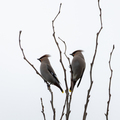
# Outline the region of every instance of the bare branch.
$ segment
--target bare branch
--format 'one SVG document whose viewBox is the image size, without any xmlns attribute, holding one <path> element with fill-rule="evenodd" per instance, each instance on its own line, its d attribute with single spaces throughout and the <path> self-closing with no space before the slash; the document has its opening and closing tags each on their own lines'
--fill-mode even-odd
<svg viewBox="0 0 120 120">
<path fill-rule="evenodd" d="M 64 112 L 67 100 L 65 98 L 65 103 L 64 103 L 62 112 L 60 120 L 62 120 L 63 116 L 64 116 Z"/>
<path fill-rule="evenodd" d="M 51 94 L 51 101 L 50 101 L 53 112 L 53 120 L 55 120 L 56 113 L 55 110 L 53 103 L 53 93 L 50 88 L 49 90 Z"/>
<path fill-rule="evenodd" d="M 46 120 L 45 114 L 44 111 L 44 107 L 43 102 L 41 97 L 40 99 L 41 101 L 42 111 L 41 111 L 43 115 L 44 119 L 45 120 Z"/>
<path fill-rule="evenodd" d="M 108 94 L 109 92 L 109 98 L 107 104 L 107 108 L 105 116 L 106 116 L 106 120 L 108 120 L 109 109 L 111 98 L 111 83 L 113 72 L 112 68 L 111 67 L 111 59 L 115 46 L 113 44 L 112 52 L 111 50 L 109 61 L 109 67 L 111 72 L 109 84 L 109 89 Z"/>
<path fill-rule="evenodd" d="M 69 115 L 71 111 L 70 111 L 71 100 L 72 100 L 72 93 L 73 91 L 72 90 L 71 95 L 70 95 L 70 99 L 68 100 L 68 96 L 66 96 L 66 102 L 67 102 L 66 120 L 68 120 L 69 119 Z M 60 37 L 58 37 L 64 44 L 65 45 L 65 50 L 64 53 L 67 59 L 68 59 L 69 65 L 70 66 L 71 78 L 73 74 L 73 72 L 72 72 L 72 66 L 71 66 L 69 57 L 66 54 L 67 47 L 65 41 L 61 39 Z M 64 107 L 63 108 L 64 108 Z M 64 109 L 63 110 L 64 110 Z"/>
<path fill-rule="evenodd" d="M 36 69 L 28 60 L 25 55 L 23 49 L 21 45 L 21 40 L 20 39 L 22 31 L 19 31 L 19 46 L 22 52 L 24 60 L 34 69 L 39 76 L 43 78 L 41 75 Z"/>
<path fill-rule="evenodd" d="M 46 81 L 47 87 L 48 89 L 51 94 L 51 102 L 50 100 L 51 104 L 51 107 L 52 105 L 54 119 L 52 120 L 55 120 L 55 109 L 53 105 L 53 93 L 51 89 L 49 84 L 42 76 L 30 62 L 29 62 L 24 53 L 24 51 L 21 45 L 21 40 L 20 39 L 22 30 L 21 32 L 20 30 L 19 35 L 19 46 L 22 52 L 24 60 L 33 68 L 36 72 L 44 81 L 45 83 Z"/>
<path fill-rule="evenodd" d="M 89 104 L 90 93 L 92 88 L 93 82 L 92 75 L 92 71 L 95 59 L 97 51 L 98 45 L 98 38 L 101 31 L 103 27 L 102 20 L 102 11 L 100 5 L 100 0 L 98 0 L 98 6 L 100 13 L 100 20 L 101 26 L 97 34 L 96 35 L 96 43 L 94 55 L 92 61 L 90 69 L 90 86 L 88 90 L 86 101 L 84 108 L 83 120 L 86 120 L 87 112 L 88 102 Z"/>
</svg>

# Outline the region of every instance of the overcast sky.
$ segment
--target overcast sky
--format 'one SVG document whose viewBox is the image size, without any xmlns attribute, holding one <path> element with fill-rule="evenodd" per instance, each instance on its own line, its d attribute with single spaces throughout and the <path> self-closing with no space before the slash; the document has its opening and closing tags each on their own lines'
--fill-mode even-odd
<svg viewBox="0 0 120 120">
<path fill-rule="evenodd" d="M 59 53 L 56 45 L 53 38 L 52 25 L 52 21 L 58 12 L 60 3 L 62 3 L 61 12 L 55 22 L 56 38 L 60 37 L 62 39 L 66 42 L 67 46 L 67 54 L 72 61 L 72 56 L 68 55 L 76 50 L 80 49 L 84 50 L 83 54 L 85 58 L 86 64 L 86 69 L 83 76 L 82 81 L 79 88 L 75 87 L 71 107 L 70 120 L 78 120 L 82 119 L 84 109 L 84 105 L 86 100 L 87 92 L 90 82 L 90 77 L 89 73 L 90 69 L 90 63 L 91 63 L 95 48 L 96 33 L 99 31 L 100 26 L 100 22 L 98 5 L 97 0 L 51 0 L 5 0 L 0 2 L 0 74 L 0 120 L 43 120 L 43 117 L 41 111 L 42 110 L 40 100 L 41 96 L 43 99 L 43 103 L 45 108 L 45 112 L 47 120 L 52 120 L 53 113 L 52 112 L 50 102 L 50 94 L 44 82 L 35 72 L 31 67 L 23 58 L 21 51 L 20 51 L 18 39 L 19 35 L 19 31 L 22 30 L 21 38 L 22 46 L 24 50 L 25 54 L 28 59 L 36 68 L 39 72 L 40 62 L 36 59 L 45 54 L 50 54 L 51 56 L 49 59 L 61 83 L 62 88 L 65 90 L 64 76 L 63 71 L 61 65 L 59 61 Z M 110 74 L 109 64 L 108 64 L 110 53 L 114 43 L 115 49 L 112 56 L 111 64 L 113 71 L 112 83 L 111 90 L 111 98 L 109 116 L 109 120 L 120 120 L 120 114 L 119 110 L 120 106 L 120 72 L 120 25 L 120 4 L 119 0 L 101 0 L 100 3 L 102 10 L 103 29 L 102 30 L 99 37 L 98 49 L 93 70 L 93 79 L 94 83 L 92 88 L 90 100 L 87 111 L 87 120 L 105 120 L 105 115 L 107 106 L 108 96 L 108 89 Z M 65 94 L 62 94 L 60 90 L 56 86 L 51 86 L 54 96 L 54 105 L 56 109 L 56 120 L 60 119 L 62 108 L 65 98 Z M 66 59 L 63 54 L 63 61 L 67 71 L 67 77 L 68 85 L 70 85 L 70 73 L 68 61 Z M 58 38 L 57 40 L 63 53 L 64 52 L 64 45 Z"/>
</svg>

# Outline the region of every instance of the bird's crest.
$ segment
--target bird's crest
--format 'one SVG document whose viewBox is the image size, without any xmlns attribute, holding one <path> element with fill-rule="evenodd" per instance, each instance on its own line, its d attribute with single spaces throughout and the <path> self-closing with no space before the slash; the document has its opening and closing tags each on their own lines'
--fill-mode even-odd
<svg viewBox="0 0 120 120">
<path fill-rule="evenodd" d="M 77 50 L 75 51 L 71 54 L 69 54 L 73 56 L 78 52 L 83 52 L 83 50 Z"/>
<path fill-rule="evenodd" d="M 50 57 L 50 55 L 48 54 L 46 54 L 39 58 L 40 59 L 41 59 L 45 57 Z"/>
<path fill-rule="evenodd" d="M 50 57 L 50 55 L 48 54 L 46 54 L 44 55 L 37 60 L 41 61 L 43 58 L 47 57 Z"/>
</svg>

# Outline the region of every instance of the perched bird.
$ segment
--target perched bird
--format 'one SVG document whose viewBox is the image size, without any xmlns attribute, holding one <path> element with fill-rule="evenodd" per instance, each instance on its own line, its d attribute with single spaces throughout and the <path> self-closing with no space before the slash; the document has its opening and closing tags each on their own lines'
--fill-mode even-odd
<svg viewBox="0 0 120 120">
<path fill-rule="evenodd" d="M 60 83 L 51 65 L 48 58 L 49 57 L 51 56 L 47 54 L 43 56 L 38 59 L 41 63 L 40 70 L 41 74 L 45 81 L 50 82 L 48 83 L 52 84 L 56 86 L 63 92 L 63 90 L 60 85 Z"/>
<path fill-rule="evenodd" d="M 71 65 L 72 69 L 71 82 L 70 92 L 73 91 L 75 85 L 78 79 L 79 79 L 79 81 L 77 87 L 78 87 L 81 81 L 85 68 L 86 65 L 84 57 L 82 53 L 84 51 L 80 50 L 77 50 L 75 51 L 71 54 L 69 54 L 73 56 L 72 64 Z"/>
</svg>

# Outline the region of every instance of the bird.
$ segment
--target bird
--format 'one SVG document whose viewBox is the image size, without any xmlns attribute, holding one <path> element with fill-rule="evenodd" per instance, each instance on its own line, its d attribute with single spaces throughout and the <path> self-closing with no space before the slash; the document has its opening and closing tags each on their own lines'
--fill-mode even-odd
<svg viewBox="0 0 120 120">
<path fill-rule="evenodd" d="M 54 85 L 58 87 L 61 91 L 63 93 L 64 92 L 60 85 L 60 83 L 56 75 L 56 74 L 53 69 L 49 61 L 48 57 L 50 57 L 50 55 L 48 54 L 46 54 L 41 57 L 36 60 L 39 60 L 41 62 L 40 69 L 41 74 L 45 81 L 49 82 L 49 83 Z"/>
<path fill-rule="evenodd" d="M 69 90 L 71 92 L 73 92 L 73 90 L 75 86 L 75 85 L 79 78 L 79 81 L 77 87 L 78 87 L 80 83 L 85 69 L 86 65 L 85 60 L 83 54 L 82 55 L 83 50 L 77 50 L 75 51 L 71 54 L 69 54 L 73 56 L 73 57 L 71 65 L 72 70 L 71 75 L 71 86 Z"/>
</svg>

